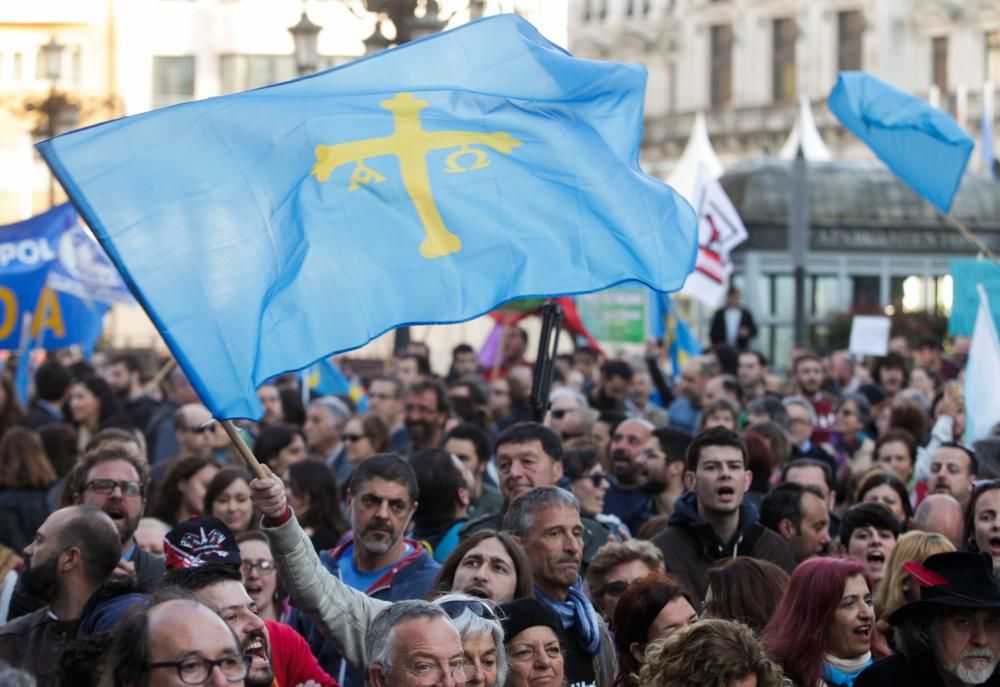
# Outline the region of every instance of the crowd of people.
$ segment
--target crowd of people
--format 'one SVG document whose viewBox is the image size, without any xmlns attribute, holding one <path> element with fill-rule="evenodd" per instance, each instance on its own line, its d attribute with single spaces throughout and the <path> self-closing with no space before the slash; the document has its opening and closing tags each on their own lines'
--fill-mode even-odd
<svg viewBox="0 0 1000 687">
<path fill-rule="evenodd" d="M 0 375 L 0 623 L 0 685 L 127 687 L 243 684 L 252 687 L 452 687 L 728 687 L 1000 684 L 1000 451 L 1000 436 L 964 444 L 963 342 L 945 354 L 940 341 L 893 339 L 887 356 L 864 362 L 844 351 L 795 350 L 787 365 L 774 365 L 751 347 L 756 327 L 739 312 L 717 318 L 712 347 L 670 371 L 658 344 L 636 359 L 608 359 L 592 347 L 557 356 L 547 411 L 533 418 L 527 332 L 506 328 L 496 365 L 483 369 L 472 346 L 458 345 L 446 374 L 434 374 L 427 345 L 413 342 L 365 385 L 365 405 L 352 396 L 304 394 L 298 375 L 284 375 L 259 387 L 263 417 L 236 425 L 262 467 L 254 475 L 178 368 L 162 386 L 150 386 L 140 360 L 130 354 L 79 362 L 52 355 L 35 371 L 32 403 L 21 409 L 9 380 Z"/>
</svg>

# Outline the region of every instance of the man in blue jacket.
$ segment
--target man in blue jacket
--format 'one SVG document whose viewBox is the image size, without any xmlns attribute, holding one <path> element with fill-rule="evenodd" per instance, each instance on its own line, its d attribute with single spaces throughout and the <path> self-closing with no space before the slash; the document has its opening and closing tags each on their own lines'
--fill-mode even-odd
<svg viewBox="0 0 1000 687">
<path fill-rule="evenodd" d="M 408 529 L 417 506 L 419 493 L 415 474 L 409 463 L 397 454 L 379 454 L 361 463 L 352 476 L 348 491 L 348 504 L 353 532 L 336 549 L 320 553 L 321 560 L 328 570 L 349 586 L 364 591 L 371 596 L 388 601 L 426 598 L 440 568 L 419 543 L 403 536 Z M 365 677 L 351 669 L 337 651 L 301 613 L 296 610 L 290 623 L 305 636 L 324 670 L 335 678 L 343 687 L 362 687 Z"/>
</svg>

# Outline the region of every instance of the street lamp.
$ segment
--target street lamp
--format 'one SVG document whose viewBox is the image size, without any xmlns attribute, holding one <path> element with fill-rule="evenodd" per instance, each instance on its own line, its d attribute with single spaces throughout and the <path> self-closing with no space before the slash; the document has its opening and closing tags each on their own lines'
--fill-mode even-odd
<svg viewBox="0 0 1000 687">
<path fill-rule="evenodd" d="M 51 83 L 48 96 L 40 102 L 29 101 L 25 105 L 25 109 L 30 112 L 39 112 L 42 116 L 38 124 L 32 131 L 34 137 L 40 139 L 52 138 L 62 132 L 76 127 L 79 104 L 69 99 L 66 94 L 60 93 L 57 89 L 62 70 L 62 57 L 65 46 L 59 43 L 53 34 L 48 43 L 41 47 L 45 78 Z M 56 183 L 54 175 L 50 172 L 49 177 L 49 205 L 54 207 Z"/>
<path fill-rule="evenodd" d="M 380 18 L 387 17 L 396 28 L 396 38 L 388 42 L 387 47 L 391 45 L 399 45 L 440 32 L 447 25 L 449 18 L 439 16 L 439 6 L 437 0 L 364 0 L 365 10 L 378 14 Z M 369 40 L 378 41 L 377 34 L 373 33 L 366 41 L 366 47 Z M 376 32 L 381 35 L 381 26 L 376 24 Z"/>
<path fill-rule="evenodd" d="M 302 14 L 298 23 L 288 29 L 292 35 L 294 43 L 294 55 L 298 74 L 301 76 L 315 72 L 318 67 L 318 35 L 322 28 L 308 18 L 304 7 Z"/>
</svg>

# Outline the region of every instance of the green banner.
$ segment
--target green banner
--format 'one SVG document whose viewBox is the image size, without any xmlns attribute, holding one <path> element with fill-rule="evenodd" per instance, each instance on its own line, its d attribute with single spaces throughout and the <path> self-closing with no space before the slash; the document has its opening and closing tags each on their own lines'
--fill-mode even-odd
<svg viewBox="0 0 1000 687">
<path fill-rule="evenodd" d="M 643 344 L 646 338 L 648 311 L 648 289 L 641 286 L 623 286 L 600 292 L 577 296 L 577 307 L 585 326 L 598 341 L 612 343 L 632 343 Z"/>
</svg>

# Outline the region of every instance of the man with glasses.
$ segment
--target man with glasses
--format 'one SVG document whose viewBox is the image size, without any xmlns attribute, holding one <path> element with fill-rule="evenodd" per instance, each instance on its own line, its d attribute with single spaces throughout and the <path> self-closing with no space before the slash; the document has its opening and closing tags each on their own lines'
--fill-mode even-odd
<svg viewBox="0 0 1000 687">
<path fill-rule="evenodd" d="M 372 687 L 419 687 L 464 685 L 466 681 L 464 652 L 459 634 L 443 608 L 425 601 L 411 600 L 392 604 L 376 616 L 365 637 L 365 652 L 368 657 L 367 678 Z"/>
<path fill-rule="evenodd" d="M 248 671 L 245 676 L 245 687 L 271 687 L 275 682 L 279 685 L 297 685 L 312 681 L 317 687 L 336 687 L 333 679 L 320 668 L 304 639 L 289 626 L 260 619 L 258 608 L 246 590 L 241 572 L 246 572 L 235 537 L 221 520 L 207 515 L 185 521 L 169 532 L 165 538 L 168 555 L 168 568 L 162 582 L 164 586 L 181 588 L 192 592 L 198 600 L 214 610 L 235 633 L 241 654 L 249 658 Z"/>
<path fill-rule="evenodd" d="M 45 606 L 0 627 L 0 660 L 33 673 L 40 687 L 53 687 L 59 683 L 57 673 L 59 660 L 68 642 L 74 638 L 76 626 L 85 605 L 93 594 L 111 575 L 120 558 L 121 546 L 117 529 L 106 514 L 93 506 L 71 506 L 53 512 L 38 529 L 33 540 L 24 550 L 26 569 L 21 573 L 20 583 L 26 593 L 43 601 Z"/>
<path fill-rule="evenodd" d="M 241 653 L 233 632 L 212 609 L 197 601 L 183 598 L 171 598 L 151 605 L 148 609 L 139 606 L 125 615 L 103 669 L 112 679 L 115 687 L 176 687 L 182 685 L 210 685 L 214 687 L 248 685 L 250 659 Z"/>
<path fill-rule="evenodd" d="M 389 450 L 393 452 L 402 452 L 410 441 L 404 422 L 403 403 L 403 386 L 400 380 L 391 376 L 384 376 L 373 379 L 368 388 L 369 411 L 379 416 L 390 431 L 390 439 Z"/>
<path fill-rule="evenodd" d="M 587 436 L 593 423 L 593 416 L 586 398 L 583 394 L 567 387 L 561 387 L 551 391 L 549 397 L 550 407 L 545 419 L 545 425 L 553 430 L 559 437 L 563 441 L 582 436 Z"/>
<path fill-rule="evenodd" d="M 71 472 L 67 484 L 73 503 L 94 506 L 106 512 L 119 531 L 121 544 L 121 560 L 115 573 L 134 577 L 141 588 L 151 587 L 163 575 L 164 565 L 162 560 L 138 548 L 134 535 L 145 508 L 149 485 L 148 465 L 135 442 L 114 439 L 103 442 L 85 454 Z"/>
</svg>

